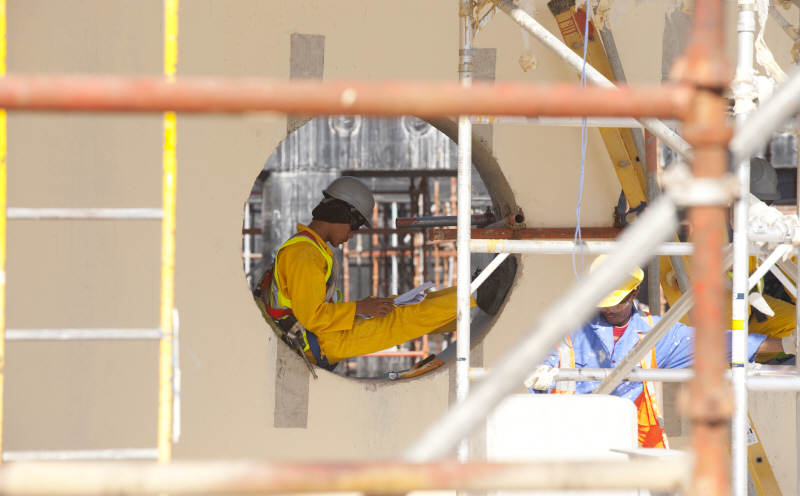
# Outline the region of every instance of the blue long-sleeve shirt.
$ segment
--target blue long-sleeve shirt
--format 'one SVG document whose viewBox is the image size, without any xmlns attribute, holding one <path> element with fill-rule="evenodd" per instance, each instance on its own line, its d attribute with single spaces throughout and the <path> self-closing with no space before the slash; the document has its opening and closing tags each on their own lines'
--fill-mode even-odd
<svg viewBox="0 0 800 496">
<path fill-rule="evenodd" d="M 639 333 L 644 334 L 652 328 L 647 319 L 634 312 L 624 333 L 614 345 L 613 326 L 609 324 L 601 314 L 597 315 L 580 329 L 570 334 L 575 356 L 575 368 L 614 368 L 633 348 L 640 341 Z M 655 346 L 657 368 L 668 369 L 677 369 L 689 367 L 693 363 L 694 329 L 677 322 Z M 642 383 L 622 381 L 611 394 L 635 401 L 642 392 Z M 748 360 L 752 361 L 758 349 L 767 337 L 763 335 L 752 334 L 748 335 Z M 600 385 L 600 381 L 576 382 L 576 394 L 590 393 Z M 557 349 L 553 351 L 542 363 L 554 368 L 559 366 L 559 355 Z M 727 357 L 731 355 L 730 332 L 727 332 Z M 529 390 L 533 393 L 542 393 L 552 391 L 552 386 L 548 391 Z M 652 316 L 654 325 L 661 317 Z M 650 360 L 649 355 L 644 359 Z"/>
</svg>

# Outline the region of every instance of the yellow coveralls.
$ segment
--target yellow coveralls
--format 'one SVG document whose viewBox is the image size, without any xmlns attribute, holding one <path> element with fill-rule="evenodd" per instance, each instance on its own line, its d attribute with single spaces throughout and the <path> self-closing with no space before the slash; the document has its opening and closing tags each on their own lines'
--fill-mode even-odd
<svg viewBox="0 0 800 496">
<path fill-rule="evenodd" d="M 418 304 L 396 308 L 384 318 L 365 319 L 355 315 L 356 302 L 331 303 L 325 302 L 327 262 L 318 248 L 309 242 L 298 242 L 285 247 L 279 251 L 275 267 L 280 290 L 292 303 L 292 312 L 303 327 L 316 335 L 321 350 L 331 365 L 347 358 L 384 350 L 432 332 L 448 332 L 453 329 L 439 329 L 456 318 L 456 288 L 452 287 L 441 291 L 429 292 L 425 300 Z M 325 249 L 329 256 L 333 256 L 331 249 L 313 230 L 302 224 L 298 224 L 296 229 L 312 234 Z M 309 349 L 305 354 L 313 364 L 317 362 Z M 476 306 L 475 301 L 471 297 L 471 306 Z"/>
<path fill-rule="evenodd" d="M 795 305 L 779 300 L 767 295 L 762 296 L 776 315 L 768 317 L 764 322 L 759 322 L 755 319 L 750 320 L 748 329 L 750 333 L 765 335 L 774 338 L 780 338 L 788 336 L 795 330 L 796 314 L 796 309 Z M 727 322 L 732 322 L 732 293 L 726 290 L 725 307 Z M 750 257 L 750 262 L 749 273 L 752 274 L 756 269 L 756 261 L 755 257 Z M 748 315 L 750 311 L 748 304 Z"/>
</svg>

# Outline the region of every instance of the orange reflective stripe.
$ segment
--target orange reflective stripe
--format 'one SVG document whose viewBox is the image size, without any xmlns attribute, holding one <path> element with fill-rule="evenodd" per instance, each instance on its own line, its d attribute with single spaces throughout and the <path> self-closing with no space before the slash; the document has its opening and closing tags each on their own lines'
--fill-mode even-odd
<svg viewBox="0 0 800 496">
<path fill-rule="evenodd" d="M 567 335 L 562 342 L 557 347 L 559 354 L 559 368 L 575 368 L 575 358 L 574 349 L 569 335 Z M 551 394 L 576 394 L 576 381 L 556 381 L 554 388 L 551 392 Z"/>
<path fill-rule="evenodd" d="M 668 441 L 665 431 L 662 424 L 663 420 L 658 404 L 655 386 L 652 382 L 643 382 L 643 388 L 642 393 L 635 403 L 637 408 L 639 444 L 643 447 L 650 448 L 669 448 Z M 650 351 L 650 357 L 649 364 L 646 357 L 641 360 L 640 365 L 641 369 L 656 369 L 657 365 L 655 347 Z M 648 312 L 647 317 L 652 328 L 653 325 L 652 316 Z M 639 342 L 643 338 L 640 332 L 639 337 Z"/>
</svg>

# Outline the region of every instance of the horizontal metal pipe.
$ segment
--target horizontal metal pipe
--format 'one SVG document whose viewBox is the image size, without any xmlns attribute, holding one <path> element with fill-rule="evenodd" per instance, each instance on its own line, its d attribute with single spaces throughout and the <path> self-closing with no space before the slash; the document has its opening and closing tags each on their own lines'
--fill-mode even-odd
<svg viewBox="0 0 800 496">
<path fill-rule="evenodd" d="M 494 240 L 479 239 L 470 241 L 470 250 L 474 253 L 517 253 L 528 254 L 532 253 L 547 254 L 572 254 L 576 244 L 572 241 L 526 240 Z M 694 254 L 694 245 L 689 243 L 668 242 L 658 245 L 651 255 L 677 255 L 684 256 Z M 619 247 L 620 243 L 609 241 L 583 241 L 582 246 L 585 254 L 609 254 Z M 580 242 L 577 247 L 580 249 Z"/>
<path fill-rule="evenodd" d="M 570 241 L 535 239 L 471 239 L 470 244 L 470 252 L 475 253 L 509 253 L 532 254 L 572 254 L 575 243 Z M 695 252 L 693 243 L 675 242 L 666 242 L 657 246 L 652 254 L 661 255 L 690 256 Z M 612 241 L 583 241 L 582 246 L 585 254 L 607 254 L 612 252 L 619 243 Z M 748 252 L 752 255 L 757 255 L 761 250 L 753 245 Z"/>
<path fill-rule="evenodd" d="M 747 381 L 747 387 L 749 390 L 768 391 L 800 391 L 800 376 L 793 377 L 750 377 Z"/>
<path fill-rule="evenodd" d="M 410 351 L 390 352 L 383 351 L 362 355 L 360 356 L 371 357 L 418 357 L 427 356 L 428 353 L 421 351 Z"/>
<path fill-rule="evenodd" d="M 684 369 L 636 369 L 631 371 L 621 379 L 622 381 L 637 382 L 647 381 L 666 382 L 686 382 L 694 377 L 694 371 L 690 368 Z M 554 378 L 554 381 L 576 381 L 580 382 L 593 381 L 603 381 L 616 369 L 590 368 L 575 369 L 561 368 Z M 748 371 L 747 377 L 759 379 L 752 385 L 758 387 L 762 379 L 789 379 L 783 385 L 788 388 L 793 388 L 796 377 L 796 371 L 794 367 L 784 367 L 779 370 L 756 370 Z M 491 373 L 491 369 L 481 368 L 470 368 L 470 380 L 482 379 Z M 726 378 L 731 379 L 731 372 L 726 370 Z"/>
<path fill-rule="evenodd" d="M 473 116 L 469 118 L 473 124 L 497 125 L 518 125 L 535 126 L 558 127 L 582 127 L 583 123 L 583 119 L 579 117 L 522 117 L 500 116 Z M 587 118 L 587 127 L 594 128 L 645 128 L 640 122 L 632 118 L 610 118 L 597 117 L 593 118 Z M 665 125 L 671 128 L 678 128 L 682 126 L 682 121 L 669 120 L 671 121 L 663 121 Z"/>
<path fill-rule="evenodd" d="M 661 198 L 652 204 L 642 215 L 639 221 L 624 232 L 612 255 L 579 283 L 572 286 L 560 300 L 549 306 L 547 310 L 507 352 L 498 360 L 499 364 L 492 376 L 471 391 L 466 400 L 449 409 L 443 416 L 436 420 L 404 454 L 403 459 L 419 462 L 435 460 L 449 455 L 461 439 L 473 431 L 505 396 L 513 392 L 532 371 L 535 365 L 551 351 L 564 336 L 586 321 L 596 310 L 595 304 L 625 280 L 626 276 L 633 267 L 646 261 L 655 248 L 676 229 L 678 222 L 674 204 L 667 198 Z"/>
<path fill-rule="evenodd" d="M 362 492 L 370 494 L 401 494 L 418 490 L 449 490 L 456 489 L 472 491 L 546 489 L 649 489 L 660 492 L 673 492 L 686 486 L 691 468 L 691 456 L 685 455 L 667 460 L 639 459 L 628 461 L 551 461 L 528 463 L 445 462 L 420 464 L 394 462 L 296 463 L 278 463 L 235 461 L 206 461 L 159 463 L 36 463 L 10 464 L 0 467 L 0 493 L 7 495 L 195 494 L 200 495 L 289 494 L 323 492 Z"/>
<path fill-rule="evenodd" d="M 599 87 L 610 89 L 617 87 L 601 73 L 585 61 L 568 47 L 559 39 L 511 0 L 493 0 L 495 4 L 523 28 L 579 74 L 584 73 L 588 82 Z M 687 161 L 691 163 L 693 154 L 691 146 L 682 138 L 668 128 L 663 122 L 649 118 L 640 119 L 641 124 Z M 625 117 L 635 117 L 630 114 Z"/>
<path fill-rule="evenodd" d="M 471 229 L 471 239 L 518 239 L 523 240 L 574 239 L 575 228 L 524 228 L 520 229 L 504 228 L 487 228 Z M 622 229 L 610 227 L 602 227 L 598 228 L 581 228 L 582 238 L 587 239 L 614 239 L 621 234 Z M 429 229 L 427 238 L 432 241 L 437 240 L 455 240 L 457 231 L 453 229 Z"/>
<path fill-rule="evenodd" d="M 474 293 L 480 286 L 499 266 L 510 254 L 503 253 L 498 255 L 497 255 L 471 283 L 470 286 L 470 293 Z"/>
<path fill-rule="evenodd" d="M 461 88 L 457 82 L 388 82 L 338 81 L 200 78 L 177 78 L 173 81 L 158 77 L 84 76 L 56 75 L 8 75 L 0 80 L 0 108 L 10 110 L 154 112 L 236 113 L 254 111 L 272 111 L 293 114 L 321 115 L 350 114 L 396 116 L 412 114 L 423 117 L 490 114 L 528 116 L 565 116 L 656 117 L 680 119 L 687 114 L 695 89 L 686 85 L 654 85 L 608 91 L 601 88 L 582 88 L 577 84 L 536 85 L 527 83 L 476 83 L 470 88 Z"/>
<path fill-rule="evenodd" d="M 163 216 L 163 210 L 159 208 L 7 208 L 6 214 L 8 219 L 13 220 L 161 220 Z"/>
<path fill-rule="evenodd" d="M 457 226 L 457 216 L 435 216 L 433 217 L 398 217 L 396 220 L 396 228 L 410 228 L 414 227 L 418 228 Z M 485 214 L 472 215 L 472 225 L 481 226 L 489 223 L 494 220 L 494 216 Z"/>
<path fill-rule="evenodd" d="M 622 381 L 637 382 L 646 381 L 669 382 L 685 382 L 694 377 L 694 370 L 688 369 L 638 369 L 632 370 L 622 378 Z M 603 381 L 616 369 L 564 369 L 559 369 L 553 381 Z M 789 378 L 793 380 L 798 376 L 795 367 L 779 366 L 773 368 L 747 370 L 747 377 L 768 378 Z M 491 373 L 491 369 L 485 368 L 470 368 L 470 379 L 482 379 Z M 729 369 L 724 376 L 730 379 L 731 373 Z"/>
<path fill-rule="evenodd" d="M 163 336 L 159 328 L 153 329 L 6 329 L 4 338 L 8 341 L 31 341 L 54 340 L 158 340 Z"/>
<path fill-rule="evenodd" d="M 50 462 L 67 461 L 134 460 L 157 460 L 158 456 L 158 448 L 150 449 L 115 449 L 93 450 L 77 450 L 55 451 L 40 450 L 32 451 L 3 451 L 2 456 L 2 462 L 27 462 L 46 461 Z M 50 465 L 42 465 L 46 467 Z"/>
<path fill-rule="evenodd" d="M 520 229 L 525 227 L 525 216 L 521 211 L 510 215 L 505 218 L 498 221 L 490 224 L 485 227 L 487 229 L 501 229 L 505 228 L 512 229 Z"/>
<path fill-rule="evenodd" d="M 371 234 L 398 234 L 402 235 L 407 234 L 412 234 L 410 235 L 418 234 L 420 231 L 416 229 L 406 228 L 395 229 L 389 228 L 375 228 L 373 229 L 360 229 L 354 232 L 354 234 L 370 235 Z"/>
</svg>

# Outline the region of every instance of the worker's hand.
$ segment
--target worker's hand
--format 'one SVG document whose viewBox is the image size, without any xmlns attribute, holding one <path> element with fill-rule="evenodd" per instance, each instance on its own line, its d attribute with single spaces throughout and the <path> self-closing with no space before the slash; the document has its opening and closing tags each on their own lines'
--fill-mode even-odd
<svg viewBox="0 0 800 496">
<path fill-rule="evenodd" d="M 781 339 L 782 346 L 784 351 L 787 355 L 797 355 L 797 335 L 795 331 L 790 335 Z"/>
<path fill-rule="evenodd" d="M 380 298 L 368 297 L 361 300 L 357 300 L 355 313 L 366 315 L 372 317 L 386 317 L 395 307 L 393 299 L 389 298 Z"/>
<path fill-rule="evenodd" d="M 525 387 L 540 390 L 546 390 L 550 388 L 556 375 L 558 374 L 559 368 L 552 368 L 541 363 L 536 369 L 533 374 L 528 377 L 524 382 Z"/>
</svg>

